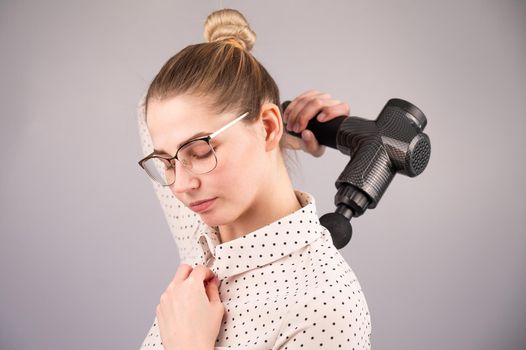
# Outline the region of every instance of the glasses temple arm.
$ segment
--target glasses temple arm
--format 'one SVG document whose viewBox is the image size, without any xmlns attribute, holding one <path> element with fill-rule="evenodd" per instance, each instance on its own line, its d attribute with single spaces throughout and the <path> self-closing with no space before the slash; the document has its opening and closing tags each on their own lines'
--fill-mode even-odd
<svg viewBox="0 0 526 350">
<path fill-rule="evenodd" d="M 216 136 L 221 132 L 227 128 L 234 124 L 240 120 L 248 114 L 248 112 L 245 112 L 245 113 L 233 120 L 228 123 L 224 126 L 218 130 L 211 134 L 210 133 L 210 138 L 212 138 Z"/>
</svg>

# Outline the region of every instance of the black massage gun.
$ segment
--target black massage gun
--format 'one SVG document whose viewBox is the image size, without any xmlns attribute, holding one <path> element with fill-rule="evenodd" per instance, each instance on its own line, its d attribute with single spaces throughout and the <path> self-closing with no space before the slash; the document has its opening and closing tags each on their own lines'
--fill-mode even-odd
<svg viewBox="0 0 526 350">
<path fill-rule="evenodd" d="M 353 116 L 340 116 L 325 122 L 319 122 L 316 116 L 311 119 L 306 127 L 313 133 L 320 144 L 339 150 L 343 153 L 350 156 L 350 160 L 335 183 L 337 190 L 334 201 L 337 208 L 334 213 L 327 213 L 320 218 L 320 223 L 330 231 L 335 248 L 341 249 L 350 241 L 352 234 L 351 218 L 361 216 L 367 208 L 374 209 L 396 173 L 400 173 L 412 177 L 419 175 L 426 167 L 430 158 L 431 147 L 429 138 L 423 131 L 427 123 L 427 119 L 421 110 L 414 105 L 402 99 L 394 98 L 388 101 L 375 121 Z M 281 104 L 282 115 L 291 101 L 286 101 Z M 292 136 L 301 137 L 301 134 L 286 130 Z"/>
</svg>

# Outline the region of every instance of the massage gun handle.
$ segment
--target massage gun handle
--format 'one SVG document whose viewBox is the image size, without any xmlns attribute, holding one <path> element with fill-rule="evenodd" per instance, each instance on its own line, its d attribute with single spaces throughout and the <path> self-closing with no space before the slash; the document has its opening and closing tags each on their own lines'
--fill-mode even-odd
<svg viewBox="0 0 526 350">
<path fill-rule="evenodd" d="M 317 117 L 318 113 L 311 119 L 309 121 L 306 128 L 313 132 L 319 144 L 327 146 L 332 148 L 337 149 L 336 142 L 336 138 L 337 132 L 341 124 L 348 116 L 343 115 L 324 122 L 318 122 Z M 291 101 L 287 100 L 281 104 L 282 110 L 282 115 Z M 298 133 L 285 129 L 287 133 L 291 135 L 296 137 L 301 138 L 301 133 Z"/>
</svg>

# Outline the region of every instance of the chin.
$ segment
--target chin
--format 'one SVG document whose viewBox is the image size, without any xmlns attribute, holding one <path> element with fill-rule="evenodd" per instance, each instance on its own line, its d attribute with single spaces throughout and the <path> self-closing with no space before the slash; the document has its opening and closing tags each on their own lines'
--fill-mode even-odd
<svg viewBox="0 0 526 350">
<path fill-rule="evenodd" d="M 219 215 L 217 213 L 217 208 L 213 207 L 215 208 L 210 208 L 210 209 L 203 212 L 197 214 L 201 217 L 200 218 L 208 225 L 211 226 L 215 226 L 217 225 L 219 220 L 218 219 Z"/>
<path fill-rule="evenodd" d="M 220 213 L 216 210 L 211 210 L 198 214 L 203 222 L 207 225 L 212 227 L 224 225 L 232 221 L 228 219 L 225 220 L 225 214 Z"/>
<path fill-rule="evenodd" d="M 221 225 L 222 223 L 221 221 L 216 219 L 214 215 L 211 213 L 206 212 L 206 213 L 199 214 L 201 218 L 202 221 L 207 225 L 212 227 Z"/>
</svg>

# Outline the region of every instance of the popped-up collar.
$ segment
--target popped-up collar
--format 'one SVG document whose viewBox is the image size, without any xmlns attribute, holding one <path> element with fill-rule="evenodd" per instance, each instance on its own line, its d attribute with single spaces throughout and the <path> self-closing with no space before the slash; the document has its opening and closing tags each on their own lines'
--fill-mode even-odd
<svg viewBox="0 0 526 350">
<path fill-rule="evenodd" d="M 296 251 L 316 240 L 321 236 L 321 229 L 316 211 L 315 198 L 309 193 L 295 189 L 294 191 L 302 207 L 296 211 L 243 236 L 221 244 L 217 226 L 209 226 L 202 222 L 196 238 L 202 249 L 209 268 L 216 273 L 221 280 L 247 271 L 256 268 L 262 267 Z"/>
</svg>

